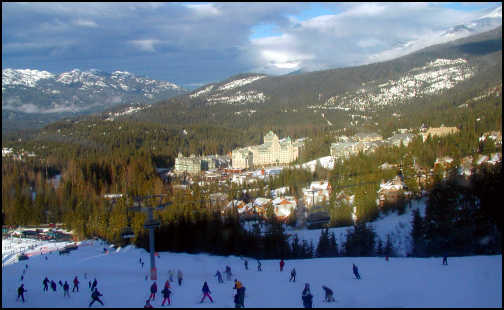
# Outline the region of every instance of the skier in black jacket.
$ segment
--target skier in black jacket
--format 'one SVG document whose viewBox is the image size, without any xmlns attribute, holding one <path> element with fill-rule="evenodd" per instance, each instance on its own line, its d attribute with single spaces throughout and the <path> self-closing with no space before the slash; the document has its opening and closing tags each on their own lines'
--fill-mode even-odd
<svg viewBox="0 0 504 310">
<path fill-rule="evenodd" d="M 97 281 L 95 277 L 94 280 L 92 283 L 91 287 L 91 291 L 95 291 L 94 290 L 97 286 Z"/>
<path fill-rule="evenodd" d="M 45 279 L 43 281 L 44 288 L 43 289 L 44 291 L 48 291 L 48 283 L 50 282 L 46 276 Z"/>
<path fill-rule="evenodd" d="M 18 301 L 21 296 L 23 302 L 25 301 L 24 296 L 24 292 L 28 291 L 24 288 L 24 284 L 20 284 L 22 285 L 18 288 L 18 294 L 17 299 Z"/>
<path fill-rule="evenodd" d="M 302 296 L 303 306 L 306 308 L 312 308 L 312 304 L 313 296 L 311 293 L 309 284 L 307 282 L 305 285 L 304 291 L 303 289 Z"/>
<path fill-rule="evenodd" d="M 203 286 L 202 288 L 203 296 L 200 302 L 202 304 L 206 296 L 207 297 L 210 299 L 211 303 L 213 303 L 213 300 L 211 296 L 210 297 L 211 292 L 206 281 L 205 281 Z"/>
<path fill-rule="evenodd" d="M 56 292 L 57 286 L 55 281 L 53 280 L 51 280 L 51 287 L 54 292 Z"/>
<path fill-rule="evenodd" d="M 360 279 L 361 278 L 359 273 L 358 270 L 357 266 L 354 264 L 353 265 L 353 272 L 356 278 L 356 279 Z"/>
<path fill-rule="evenodd" d="M 296 276 L 296 271 L 294 267 L 291 271 L 290 276 L 289 282 L 295 282 Z"/>
<path fill-rule="evenodd" d="M 335 300 L 333 296 L 333 291 L 329 288 L 325 286 L 322 286 L 323 289 L 325 293 L 325 301 L 328 302 L 334 302 Z"/>
<path fill-rule="evenodd" d="M 103 306 L 104 304 L 100 299 L 100 298 L 98 297 L 103 296 L 98 290 L 96 287 L 91 295 L 92 300 L 89 305 L 89 307 L 96 301 L 100 302 Z"/>
<path fill-rule="evenodd" d="M 157 284 L 156 282 L 152 282 L 154 283 L 152 284 L 150 289 L 151 293 L 150 297 L 149 298 L 150 300 L 154 300 L 155 299 L 155 295 L 157 292 Z"/>
<path fill-rule="evenodd" d="M 66 296 L 70 297 L 69 292 L 69 285 L 67 281 L 66 280 L 63 286 L 64 294 L 64 296 Z"/>
<path fill-rule="evenodd" d="M 223 281 L 221 272 L 218 270 L 217 270 L 216 274 L 213 276 L 216 276 L 218 280 L 218 283 L 224 283 Z"/>
</svg>

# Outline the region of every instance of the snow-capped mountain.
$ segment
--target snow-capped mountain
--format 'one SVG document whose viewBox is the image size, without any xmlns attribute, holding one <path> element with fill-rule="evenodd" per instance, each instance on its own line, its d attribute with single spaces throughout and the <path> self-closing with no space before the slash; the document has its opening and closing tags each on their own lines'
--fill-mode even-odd
<svg viewBox="0 0 504 310">
<path fill-rule="evenodd" d="M 502 6 L 497 8 L 485 11 L 484 15 L 481 16 L 464 24 L 454 26 L 442 32 L 441 31 L 441 36 L 457 36 L 457 38 L 490 30 L 502 24 Z"/>
<path fill-rule="evenodd" d="M 267 76 L 262 74 L 249 74 L 247 75 L 241 75 L 227 80 L 221 83 L 207 85 L 194 91 L 194 92 L 188 96 L 192 99 L 199 98 L 204 100 L 206 105 L 224 104 L 239 105 L 255 103 L 264 103 L 268 98 L 264 93 L 256 89 L 253 84 L 255 82 L 262 79 L 267 78 Z"/>
<path fill-rule="evenodd" d="M 175 84 L 168 82 L 139 77 L 132 73 L 123 71 L 116 71 L 108 73 L 94 69 L 83 71 L 76 69 L 58 74 L 43 71 L 28 69 L 12 69 L 8 68 L 2 70 L 2 112 L 15 118 L 24 113 L 31 114 L 84 114 L 102 111 L 116 105 L 141 104 L 164 100 L 187 91 Z"/>
<path fill-rule="evenodd" d="M 500 7 L 488 9 L 482 12 L 480 16 L 470 20 L 462 24 L 455 25 L 435 30 L 425 36 L 398 44 L 390 49 L 380 52 L 369 57 L 366 63 L 372 63 L 378 61 L 390 60 L 419 50 L 426 47 L 447 42 L 492 30 L 501 25 L 502 25 L 502 6 L 498 6 Z"/>
<path fill-rule="evenodd" d="M 386 81 L 385 83 L 378 83 L 375 81 L 370 81 L 363 87 L 356 90 L 328 98 L 323 104 L 308 106 L 309 109 L 332 110 L 330 109 L 348 111 L 354 109 L 364 112 L 374 111 L 382 107 L 407 102 L 407 99 L 421 96 L 437 94 L 447 89 L 453 88 L 456 84 L 470 78 L 474 75 L 474 68 L 470 65 L 466 59 L 460 58 L 455 59 L 438 59 L 428 62 L 423 66 L 414 68 L 403 74 L 400 78 Z"/>
</svg>

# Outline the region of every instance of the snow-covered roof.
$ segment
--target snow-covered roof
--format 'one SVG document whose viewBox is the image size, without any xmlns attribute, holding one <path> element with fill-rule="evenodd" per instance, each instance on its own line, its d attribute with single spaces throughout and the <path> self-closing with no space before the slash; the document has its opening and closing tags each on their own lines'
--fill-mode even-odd
<svg viewBox="0 0 504 310">
<path fill-rule="evenodd" d="M 271 199 L 263 198 L 264 197 L 259 197 L 254 200 L 254 205 L 259 206 L 264 206 L 270 202 L 271 202 Z"/>
<path fill-rule="evenodd" d="M 325 180 L 323 181 L 315 181 L 311 182 L 310 187 L 311 190 L 328 190 L 330 186 L 329 182 Z"/>
<path fill-rule="evenodd" d="M 379 193 L 385 191 L 398 191 L 403 189 L 404 188 L 404 184 L 397 175 L 395 178 L 385 183 L 380 184 L 380 187 L 378 191 L 376 192 Z"/>
<path fill-rule="evenodd" d="M 476 162 L 477 165 L 480 165 L 485 162 L 488 161 L 489 157 L 486 155 L 480 155 L 477 161 Z"/>
</svg>

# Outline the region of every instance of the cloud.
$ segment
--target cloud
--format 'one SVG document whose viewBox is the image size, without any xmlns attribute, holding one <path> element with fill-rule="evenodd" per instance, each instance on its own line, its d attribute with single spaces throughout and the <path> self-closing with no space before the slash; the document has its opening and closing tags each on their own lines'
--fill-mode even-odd
<svg viewBox="0 0 504 310">
<path fill-rule="evenodd" d="M 84 70 L 94 68 L 110 72 L 120 70 L 182 84 L 195 84 L 210 81 L 218 81 L 242 72 L 258 72 L 270 74 L 283 74 L 300 68 L 316 70 L 367 63 L 399 55 L 408 42 L 419 42 L 408 47 L 413 49 L 430 42 L 429 37 L 437 34 L 447 27 L 466 22 L 477 17 L 479 12 L 458 10 L 428 3 L 326 3 L 318 5 L 322 15 L 311 18 L 300 18 L 311 7 L 310 3 L 64 3 L 3 3 L 2 5 L 2 60 L 5 67 L 30 67 L 57 73 L 77 68 Z M 276 36 L 253 37 L 258 25 L 270 25 Z"/>
<path fill-rule="evenodd" d="M 86 27 L 90 27 L 94 28 L 99 26 L 94 22 L 95 21 L 82 19 L 78 19 L 74 21 L 74 24 L 78 26 Z"/>
<path fill-rule="evenodd" d="M 212 4 L 187 4 L 186 7 L 190 9 L 195 11 L 198 15 L 207 16 L 217 16 L 221 14 L 221 11 L 216 7 Z"/>
<path fill-rule="evenodd" d="M 260 71 L 269 73 L 274 72 L 278 73 L 287 71 L 278 69 L 302 68 L 309 70 L 318 70 L 353 65 L 357 65 L 386 60 L 404 55 L 430 45 L 440 43 L 438 39 L 443 30 L 450 26 L 465 23 L 477 17 L 480 12 L 462 11 L 437 6 L 426 3 L 346 3 L 336 5 L 340 13 L 323 15 L 302 21 L 293 18 L 288 26 L 278 27 L 282 35 L 271 38 L 263 38 L 252 40 L 249 56 Z M 458 37 L 447 37 L 445 41 L 458 38 Z"/>
<path fill-rule="evenodd" d="M 156 39 L 145 39 L 143 40 L 133 40 L 129 41 L 130 43 L 134 45 L 141 50 L 146 51 L 153 52 L 155 51 L 154 46 L 154 45 L 159 43 L 162 42 Z"/>
</svg>

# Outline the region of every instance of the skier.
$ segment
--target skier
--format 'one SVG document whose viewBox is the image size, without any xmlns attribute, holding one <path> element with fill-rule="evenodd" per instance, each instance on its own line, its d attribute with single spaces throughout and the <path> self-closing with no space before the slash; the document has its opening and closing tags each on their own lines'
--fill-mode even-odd
<svg viewBox="0 0 504 310">
<path fill-rule="evenodd" d="M 47 275 L 43 281 L 44 288 L 43 289 L 44 291 L 48 291 L 48 283 L 50 282 L 47 277 Z"/>
<path fill-rule="evenodd" d="M 91 286 L 91 291 L 93 291 L 97 286 L 97 281 L 95 277 L 94 279 Z"/>
<path fill-rule="evenodd" d="M 100 299 L 100 298 L 98 297 L 103 296 L 98 290 L 96 287 L 91 295 L 92 300 L 89 305 L 89 307 L 96 301 L 100 302 L 103 306 L 104 304 Z"/>
<path fill-rule="evenodd" d="M 237 292 L 234 296 L 234 298 L 235 308 L 239 308 L 241 307 L 240 298 L 239 294 Z"/>
<path fill-rule="evenodd" d="M 169 276 L 169 281 L 171 282 L 175 281 L 173 279 L 174 275 L 174 271 L 170 269 L 168 272 Z"/>
<path fill-rule="evenodd" d="M 290 277 L 289 282 L 295 282 L 296 272 L 295 268 L 293 268 L 290 274 Z"/>
<path fill-rule="evenodd" d="M 323 289 L 325 293 L 325 301 L 328 302 L 334 302 L 335 300 L 333 296 L 333 291 L 329 288 L 325 286 L 322 286 Z"/>
<path fill-rule="evenodd" d="M 87 279 L 87 272 L 84 273 L 84 278 Z"/>
<path fill-rule="evenodd" d="M 258 265 L 257 266 L 258 271 L 262 271 L 262 265 L 260 261 L 258 259 L 257 261 Z"/>
<path fill-rule="evenodd" d="M 280 271 L 283 271 L 283 266 L 284 268 L 285 263 L 283 259 L 281 259 L 280 264 Z"/>
<path fill-rule="evenodd" d="M 217 276 L 218 282 L 219 283 L 223 283 L 222 275 L 218 269 L 216 273 L 214 276 Z"/>
<path fill-rule="evenodd" d="M 157 292 L 157 283 L 155 282 L 154 281 L 150 288 L 151 294 L 149 298 L 150 299 L 154 300 L 155 299 L 155 295 Z"/>
<path fill-rule="evenodd" d="M 356 279 L 360 279 L 361 278 L 359 273 L 358 270 L 357 266 L 354 264 L 353 265 L 353 272 L 356 278 Z"/>
<path fill-rule="evenodd" d="M 235 280 L 235 284 L 234 289 L 238 290 L 237 291 L 237 294 L 239 299 L 239 303 L 241 307 L 244 307 L 245 288 L 241 282 L 236 279 Z"/>
<path fill-rule="evenodd" d="M 58 283 L 60 286 L 61 287 L 63 287 L 63 284 L 61 280 L 59 280 Z"/>
<path fill-rule="evenodd" d="M 245 259 L 244 261 L 245 269 L 248 270 L 248 260 Z"/>
<path fill-rule="evenodd" d="M 183 278 L 183 274 L 181 270 L 179 269 L 178 268 L 177 277 L 179 286 L 181 286 Z"/>
<path fill-rule="evenodd" d="M 231 267 L 227 265 L 226 266 L 225 270 L 226 276 L 228 281 L 230 281 L 232 276 Z"/>
<path fill-rule="evenodd" d="M 211 296 L 210 297 L 211 292 L 206 281 L 205 281 L 202 288 L 203 296 L 200 302 L 201 303 L 203 303 L 204 299 L 208 296 L 208 297 L 213 304 L 213 300 Z"/>
<path fill-rule="evenodd" d="M 64 293 L 64 297 L 65 296 L 71 297 L 69 295 L 69 285 L 67 281 L 66 280 L 63 286 Z"/>
<path fill-rule="evenodd" d="M 312 304 L 313 296 L 311 293 L 309 283 L 306 283 L 302 293 L 302 297 L 303 305 L 305 308 L 312 308 Z"/>
<path fill-rule="evenodd" d="M 168 305 L 172 304 L 171 303 L 170 297 L 171 293 L 169 282 L 167 281 L 164 288 L 161 292 L 163 295 L 163 300 L 161 305 L 164 306 L 165 301 L 168 301 Z M 167 282 L 168 286 L 166 284 Z"/>
<path fill-rule="evenodd" d="M 150 303 L 150 299 L 147 299 L 146 301 L 146 305 L 145 303 L 144 308 L 153 308 L 153 307 Z"/>
<path fill-rule="evenodd" d="M 164 287 L 167 288 L 165 287 L 171 288 L 170 281 L 168 280 L 166 280 Z"/>
<path fill-rule="evenodd" d="M 76 289 L 78 293 L 79 290 L 79 287 L 78 286 L 80 282 L 79 281 L 77 276 L 76 275 L 73 281 L 73 286 L 74 284 L 72 291 L 73 293 Z"/>
<path fill-rule="evenodd" d="M 53 280 L 51 280 L 51 287 L 54 292 L 56 292 L 57 286 L 55 281 Z"/>
<path fill-rule="evenodd" d="M 25 301 L 24 296 L 24 292 L 28 292 L 27 291 L 24 287 L 24 284 L 20 284 L 22 285 L 18 288 L 18 294 L 17 299 L 18 301 L 21 296 L 23 302 Z"/>
<path fill-rule="evenodd" d="M 447 257 L 446 254 L 443 258 L 442 264 L 444 265 L 448 265 L 447 261 Z"/>
</svg>

